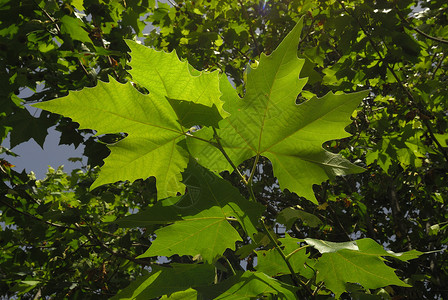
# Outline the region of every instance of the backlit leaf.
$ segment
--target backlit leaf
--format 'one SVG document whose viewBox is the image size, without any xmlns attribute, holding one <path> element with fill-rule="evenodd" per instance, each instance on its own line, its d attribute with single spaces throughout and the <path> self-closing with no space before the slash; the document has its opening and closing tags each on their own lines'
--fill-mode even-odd
<svg viewBox="0 0 448 300">
<path fill-rule="evenodd" d="M 154 266 L 150 275 L 140 277 L 124 289 L 111 299 L 151 299 L 193 287 L 207 285 L 213 282 L 214 274 L 214 268 L 212 265 L 202 264 L 171 264 L 171 268 Z"/>
<path fill-rule="evenodd" d="M 235 249 L 235 242 L 242 239 L 238 233 L 229 222 L 229 218 L 233 218 L 240 223 L 245 232 L 252 237 L 257 231 L 256 227 L 259 218 L 264 209 L 262 205 L 248 201 L 241 196 L 238 190 L 229 183 L 195 163 L 193 161 L 183 175 L 183 182 L 187 187 L 188 193 L 182 197 L 170 198 L 160 201 L 155 205 L 137 214 L 122 219 L 116 222 L 123 227 L 143 227 L 154 224 L 174 224 L 161 228 L 155 232 L 157 237 L 148 250 L 141 257 L 157 256 L 188 255 L 194 256 L 199 255 L 206 261 L 210 261 L 219 256 L 228 248 Z"/>
<path fill-rule="evenodd" d="M 298 77 L 305 60 L 297 58 L 297 45 L 299 41 L 302 25 L 300 21 L 270 56 L 262 54 L 257 69 L 251 69 L 247 76 L 246 94 L 243 99 L 239 99 L 234 90 L 221 86 L 223 97 L 227 99 L 224 108 L 232 115 L 219 123 L 220 128 L 218 134 L 222 145 L 233 162 L 237 165 L 254 156 L 266 156 L 272 163 L 274 172 L 282 189 L 287 189 L 316 203 L 312 186 L 335 176 L 359 172 L 363 169 L 354 165 L 339 155 L 325 151 L 321 146 L 325 141 L 343 138 L 348 136 L 344 129 L 350 122 L 350 116 L 368 92 L 337 95 L 330 93 L 321 98 L 313 98 L 299 105 L 294 102 L 307 80 Z M 200 163 L 213 170 L 222 171 L 224 166 L 228 171 L 233 169 L 215 162 L 222 160 L 222 154 L 199 140 L 188 140 L 189 149 Z M 213 139 L 210 129 L 196 133 L 200 138 Z"/>
<path fill-rule="evenodd" d="M 91 187 L 92 189 L 103 184 L 111 183 L 121 180 L 133 181 L 140 178 L 155 176 L 159 198 L 164 198 L 184 191 L 184 186 L 180 183 L 181 173 L 188 164 L 188 154 L 176 144 L 184 139 L 184 128 L 176 121 L 177 117 L 166 98 L 156 98 L 151 95 L 144 95 L 137 91 L 130 83 L 121 84 L 112 79 L 109 83 L 101 82 L 95 87 L 72 92 L 65 97 L 34 105 L 36 107 L 66 116 L 79 123 L 81 129 L 86 128 L 97 130 L 97 134 L 117 133 L 121 132 L 128 133 L 127 137 L 115 144 L 107 146 L 111 149 L 111 155 L 107 158 L 98 178 Z"/>
<path fill-rule="evenodd" d="M 266 274 L 259 272 L 251 272 L 247 271 L 243 273 L 240 273 L 216 285 L 197 289 L 202 297 L 202 299 L 224 299 L 229 300 L 234 299 L 236 300 L 257 298 L 262 295 L 278 295 L 279 299 L 296 299 L 295 292 L 297 288 L 284 283 L 266 275 Z"/>
</svg>

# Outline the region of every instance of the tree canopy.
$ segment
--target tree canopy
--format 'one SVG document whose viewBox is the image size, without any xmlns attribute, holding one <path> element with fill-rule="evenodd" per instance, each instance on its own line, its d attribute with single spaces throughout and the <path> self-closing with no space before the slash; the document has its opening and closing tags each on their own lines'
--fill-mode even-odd
<svg viewBox="0 0 448 300">
<path fill-rule="evenodd" d="M 9 136 L 10 149 L 0 145 L 0 293 L 3 298 L 134 299 L 308 299 L 448 299 L 448 269 L 446 247 L 448 240 L 448 84 L 448 4 L 444 1 L 395 1 L 333 0 L 267 1 L 43 0 L 5 0 L 0 2 L 0 76 L 1 88 L 0 135 L 2 143 Z M 60 167 L 50 168 L 45 179 L 36 179 L 30 169 L 20 173 L 8 161 L 16 146 L 31 139 L 43 147 L 48 128 L 55 126 L 61 133 L 60 144 L 82 145 L 89 164 L 68 174 Z M 29 113 L 29 104 L 42 109 L 39 117 Z M 32 97 L 22 98 L 24 89 L 33 91 Z"/>
</svg>

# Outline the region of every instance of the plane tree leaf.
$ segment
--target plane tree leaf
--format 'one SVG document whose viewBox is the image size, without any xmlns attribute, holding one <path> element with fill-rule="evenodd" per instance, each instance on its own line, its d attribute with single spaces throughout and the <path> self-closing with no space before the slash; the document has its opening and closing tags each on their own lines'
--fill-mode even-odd
<svg viewBox="0 0 448 300">
<path fill-rule="evenodd" d="M 210 263 L 223 254 L 227 248 L 235 250 L 235 241 L 243 241 L 239 235 L 225 217 L 214 216 L 220 212 L 216 209 L 212 209 L 210 212 L 204 213 L 202 217 L 188 219 L 184 221 L 175 223 L 155 231 L 157 237 L 148 250 L 138 258 L 157 256 L 165 256 L 169 257 L 176 254 L 181 256 L 184 255 L 190 255 L 196 258 L 200 257 L 205 261 Z"/>
<path fill-rule="evenodd" d="M 88 128 L 97 130 L 97 134 L 118 133 L 122 132 L 126 133 L 127 137 L 115 144 L 107 146 L 112 150 L 110 156 L 105 159 L 105 163 L 99 176 L 91 188 L 121 180 L 133 181 L 140 178 L 155 177 L 159 198 L 171 196 L 184 191 L 184 186 L 180 183 L 181 173 L 188 164 L 188 153 L 177 144 L 184 139 L 184 129 L 177 121 L 177 116 L 166 98 L 158 98 L 151 95 L 144 95 L 137 91 L 130 83 L 121 84 L 112 79 L 109 83 L 101 82 L 95 87 L 72 92 L 65 97 L 33 105 L 36 107 L 66 116 L 79 123 L 81 129 Z"/>
<path fill-rule="evenodd" d="M 172 99 L 167 97 L 167 99 L 170 103 L 176 113 L 178 117 L 179 123 L 186 128 L 190 128 L 196 125 L 205 126 L 211 126 L 217 128 L 219 127 L 218 123 L 222 118 L 217 108 L 214 104 L 210 107 L 200 104 L 188 101 Z"/>
<path fill-rule="evenodd" d="M 314 265 L 314 260 L 309 259 L 305 249 L 299 250 L 301 244 L 298 244 L 304 240 L 293 238 L 286 233 L 286 237 L 278 239 L 281 245 L 282 251 L 288 256 L 290 254 L 289 261 L 295 272 L 307 278 L 313 277 L 314 273 L 309 266 Z M 268 250 L 264 250 L 256 251 L 258 262 L 256 269 L 270 276 L 278 276 L 287 274 L 291 274 L 291 273 L 285 262 L 276 249 L 272 249 Z"/>
<path fill-rule="evenodd" d="M 211 284 L 214 278 L 214 266 L 206 264 L 171 264 L 171 268 L 156 266 L 152 266 L 152 272 L 148 275 L 140 277 L 112 298 L 110 299 L 151 299 L 176 292 L 185 290 L 191 287 L 203 286 Z"/>
<path fill-rule="evenodd" d="M 265 295 L 277 295 L 281 299 L 296 299 L 295 292 L 297 288 L 284 283 L 266 275 L 261 272 L 253 272 L 247 271 L 243 273 L 241 272 L 234 276 L 216 285 L 205 287 L 201 287 L 197 288 L 200 299 L 222 299 L 229 300 L 233 299 L 237 300 L 242 299 L 255 299 L 260 296 Z"/>
<path fill-rule="evenodd" d="M 133 41 L 125 41 L 131 50 L 131 60 L 130 65 L 132 68 L 129 72 L 132 76 L 133 80 L 144 87 L 157 98 L 166 97 L 188 101 L 210 107 L 214 104 L 223 118 L 229 115 L 223 108 L 223 103 L 220 99 L 219 82 L 219 75 L 217 71 L 212 73 L 195 71 L 187 62 L 180 61 L 175 52 L 167 53 L 146 47 Z"/>
<path fill-rule="evenodd" d="M 244 231 L 251 237 L 257 232 L 257 222 L 264 209 L 262 205 L 245 200 L 236 188 L 226 181 L 192 161 L 189 166 L 183 174 L 183 182 L 187 187 L 188 192 L 182 197 L 169 198 L 158 202 L 153 206 L 139 213 L 129 216 L 117 221 L 121 227 L 144 227 L 155 224 L 172 224 L 155 231 L 157 237 L 150 247 L 141 257 L 183 255 L 201 256 L 205 261 L 212 261 L 219 256 L 228 248 L 235 249 L 235 242 L 242 239 L 238 232 L 228 221 L 233 219 L 239 222 Z"/>
<path fill-rule="evenodd" d="M 343 129 L 351 122 L 350 117 L 363 98 L 367 95 L 367 91 L 349 94 L 337 94 L 329 93 L 321 98 L 313 98 L 297 106 L 296 99 L 306 82 L 305 78 L 298 78 L 305 61 L 297 57 L 297 48 L 303 23 L 300 21 L 270 56 L 262 54 L 257 68 L 251 69 L 247 76 L 246 92 L 243 99 L 239 99 L 234 91 L 222 84 L 221 91 L 226 99 L 225 109 L 232 115 L 219 123 L 218 135 L 220 142 L 232 161 L 237 165 L 254 156 L 265 156 L 272 162 L 274 174 L 278 179 L 281 189 L 288 189 L 317 203 L 311 186 L 336 176 L 364 171 L 341 156 L 324 150 L 321 145 L 328 140 L 344 138 L 349 134 Z M 187 143 L 191 152 L 200 163 L 213 170 L 222 171 L 223 165 L 215 165 L 216 161 L 221 160 L 220 153 L 201 141 L 191 140 Z M 202 138 L 214 139 L 209 129 L 202 133 L 197 134 Z"/>
<path fill-rule="evenodd" d="M 354 250 L 359 250 L 357 243 L 355 241 L 343 242 L 331 242 L 322 240 L 307 238 L 306 237 L 305 242 L 312 246 L 316 249 L 322 254 L 327 253 L 336 252 L 343 249 Z"/>
<path fill-rule="evenodd" d="M 304 224 L 309 226 L 312 227 L 316 227 L 321 226 L 322 222 L 318 217 L 313 214 L 304 211 L 299 209 L 295 209 L 291 207 L 289 207 L 284 209 L 279 213 L 277 217 L 277 221 L 283 224 L 285 224 L 287 229 L 290 229 L 294 223 L 297 219 L 301 219 L 304 223 Z"/>
<path fill-rule="evenodd" d="M 386 265 L 382 256 L 390 256 L 404 260 L 416 258 L 421 253 L 417 251 L 411 251 L 409 254 L 405 253 L 399 254 L 386 251 L 374 241 L 370 239 L 363 239 L 352 242 L 336 243 L 318 240 L 309 239 L 305 239 L 306 242 L 314 247 L 322 253 L 322 258 L 321 256 L 313 267 L 318 271 L 317 278 L 318 281 L 323 281 L 328 289 L 335 293 L 338 298 L 343 292 L 347 290 L 347 283 L 358 283 L 367 289 L 373 289 L 390 285 L 404 286 L 409 288 L 409 285 L 400 280 L 395 273 L 393 268 Z"/>
</svg>

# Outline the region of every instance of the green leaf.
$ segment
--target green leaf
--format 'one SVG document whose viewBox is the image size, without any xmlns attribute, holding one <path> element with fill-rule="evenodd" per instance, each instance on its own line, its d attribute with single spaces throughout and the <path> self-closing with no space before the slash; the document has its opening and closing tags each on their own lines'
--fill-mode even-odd
<svg viewBox="0 0 448 300">
<path fill-rule="evenodd" d="M 277 221 L 283 224 L 285 224 L 287 229 L 290 229 L 294 223 L 297 219 L 301 219 L 304 223 L 304 224 L 309 226 L 312 227 L 316 227 L 321 226 L 322 222 L 318 217 L 314 215 L 299 209 L 295 209 L 291 207 L 288 207 L 283 210 L 279 213 L 277 217 Z"/>
<path fill-rule="evenodd" d="M 84 29 L 84 24 L 80 19 L 68 16 L 69 15 L 64 15 L 60 20 L 62 24 L 61 25 L 61 31 L 63 34 L 67 34 L 69 35 L 71 39 L 80 41 L 86 43 L 92 43 L 92 42 L 88 34 Z"/>
<path fill-rule="evenodd" d="M 370 239 L 363 239 L 353 242 L 336 243 L 318 240 L 309 239 L 305 239 L 306 242 L 320 251 L 323 255 L 318 260 L 314 267 L 318 272 L 317 280 L 325 283 L 326 287 L 332 291 L 338 298 L 346 289 L 346 283 L 360 283 L 364 288 L 373 289 L 390 285 L 395 285 L 409 287 L 409 285 L 400 280 L 394 272 L 394 269 L 387 266 L 381 256 L 391 256 L 402 260 L 406 260 L 415 258 L 422 253 L 417 251 L 412 251 L 400 254 L 386 251 L 374 241 Z"/>
<path fill-rule="evenodd" d="M 212 265 L 202 264 L 171 264 L 171 268 L 152 266 L 152 273 L 149 275 L 140 277 L 124 289 L 111 299 L 152 299 L 163 295 L 167 295 L 178 291 L 182 291 L 188 288 L 211 284 L 213 282 L 214 274 L 214 268 Z"/>
<path fill-rule="evenodd" d="M 138 92 L 130 83 L 121 84 L 112 79 L 109 83 L 101 82 L 95 87 L 72 92 L 65 97 L 33 105 L 36 107 L 69 117 L 80 124 L 80 129 L 89 128 L 97 130 L 97 134 L 101 134 L 125 132 L 129 136 L 115 144 L 107 146 L 111 149 L 111 155 L 107 158 L 98 178 L 91 187 L 92 189 L 103 184 L 111 183 L 121 180 L 133 181 L 140 178 L 155 176 L 158 194 L 158 198 L 164 198 L 184 191 L 184 186 L 180 183 L 181 173 L 188 163 L 188 155 L 177 143 L 183 140 L 184 130 L 177 121 L 177 117 L 166 98 L 155 98 L 151 95 L 144 95 Z"/>
<path fill-rule="evenodd" d="M 320 240 L 316 239 L 306 238 L 305 241 L 308 244 L 312 246 L 316 249 L 322 254 L 336 252 L 343 249 L 354 250 L 359 250 L 359 249 L 356 242 L 352 241 L 339 243 Z"/>
<path fill-rule="evenodd" d="M 173 225 L 167 226 L 155 231 L 157 238 L 146 252 L 137 258 L 142 258 L 156 256 L 164 256 L 169 257 L 176 254 L 181 256 L 184 255 L 192 255 L 195 259 L 200 257 L 205 261 L 210 263 L 221 256 L 227 248 L 235 250 L 235 241 L 242 241 L 238 233 L 229 223 L 226 218 L 215 216 L 220 211 L 213 209 L 209 212 L 205 213 L 201 216 L 174 223 Z"/>
<path fill-rule="evenodd" d="M 406 261 L 417 258 L 424 253 L 416 250 L 409 250 L 411 251 L 397 253 L 389 250 L 384 250 L 384 248 L 373 240 L 368 238 L 364 238 L 356 241 L 360 251 L 364 252 L 364 253 L 373 255 L 382 256 L 387 256 L 392 257 L 398 259 L 402 261 Z"/>
<path fill-rule="evenodd" d="M 344 129 L 350 122 L 350 116 L 363 98 L 367 95 L 367 91 L 357 93 L 337 95 L 330 93 L 321 98 L 313 98 L 299 105 L 295 104 L 296 98 L 306 83 L 306 79 L 300 79 L 299 75 L 305 60 L 297 58 L 297 48 L 303 23 L 300 21 L 270 56 L 262 54 L 257 68 L 249 70 L 247 78 L 246 93 L 243 99 L 238 98 L 235 91 L 227 88 L 221 89 L 224 98 L 230 99 L 225 103 L 225 109 L 230 112 L 231 116 L 221 121 L 218 133 L 222 146 L 236 166 L 254 156 L 266 156 L 272 163 L 274 172 L 282 189 L 288 189 L 316 203 L 312 185 L 334 177 L 364 171 L 361 169 L 339 155 L 325 151 L 321 146 L 325 141 L 343 138 L 348 136 Z M 189 139 L 187 143 L 190 151 L 201 164 L 212 170 L 223 171 L 224 164 L 215 164 L 222 159 L 222 154 L 211 146 L 197 140 Z M 213 139 L 210 129 L 196 134 L 200 138 Z M 226 165 L 226 170 L 233 170 Z"/>
<path fill-rule="evenodd" d="M 266 274 L 259 272 L 252 272 L 246 271 L 246 272 L 238 274 L 226 280 L 219 284 L 207 287 L 203 287 L 197 288 L 200 296 L 203 297 L 199 299 L 224 299 L 229 300 L 233 299 L 237 300 L 242 299 L 249 299 L 256 298 L 263 295 L 278 295 L 279 299 L 296 299 L 295 292 L 297 288 L 284 283 L 266 275 Z"/>
<path fill-rule="evenodd" d="M 164 299 L 171 300 L 197 300 L 198 298 L 197 291 L 191 288 L 188 289 L 184 291 L 176 292 L 168 296 L 162 296 L 161 300 L 166 300 Z"/>
<path fill-rule="evenodd" d="M 434 134 L 434 135 L 439 143 L 443 146 L 441 147 L 448 147 L 447 140 L 448 142 L 448 133 L 444 134 Z"/>
<path fill-rule="evenodd" d="M 192 127 L 196 125 L 207 126 L 211 126 L 217 128 L 219 127 L 218 123 L 222 118 L 217 108 L 214 104 L 210 107 L 192 102 L 188 101 L 179 100 L 171 99 L 167 97 L 167 99 L 173 108 L 177 115 L 180 124 L 185 127 L 188 128 Z"/>
<path fill-rule="evenodd" d="M 305 249 L 297 251 L 300 247 L 299 243 L 304 241 L 299 239 L 293 238 L 286 234 L 286 237 L 278 239 L 281 245 L 282 251 L 288 256 L 290 253 L 289 261 L 295 272 L 307 278 L 310 278 L 314 276 L 314 272 L 308 266 L 314 265 L 314 260 L 309 259 Z M 256 251 L 258 260 L 258 263 L 256 269 L 270 276 L 278 276 L 287 274 L 291 274 L 291 273 L 285 262 L 276 249 L 266 250 Z"/>
<path fill-rule="evenodd" d="M 238 190 L 229 183 L 195 163 L 193 161 L 183 175 L 183 182 L 187 187 L 188 193 L 181 197 L 171 198 L 160 201 L 152 207 L 137 214 L 116 221 L 121 227 L 143 227 L 154 224 L 173 224 L 155 231 L 157 237 L 151 246 L 141 257 L 183 255 L 201 256 L 205 261 L 212 261 L 223 253 L 228 248 L 235 249 L 235 242 L 241 239 L 238 233 L 229 223 L 229 218 L 235 218 L 241 225 L 246 233 L 252 237 L 257 231 L 256 226 L 259 218 L 264 209 L 262 205 L 248 201 L 241 196 Z"/>
<path fill-rule="evenodd" d="M 215 105 L 222 117 L 227 117 L 228 113 L 223 110 L 223 103 L 220 99 L 221 94 L 219 90 L 219 77 L 218 72 L 199 72 L 195 70 L 186 62 L 181 62 L 174 51 L 170 53 L 156 51 L 132 41 L 125 41 L 131 50 L 131 55 L 132 59 L 129 65 L 133 68 L 129 71 L 135 81 L 147 89 L 155 98 L 167 97 L 171 99 L 177 99 L 191 102 L 209 107 Z"/>
</svg>

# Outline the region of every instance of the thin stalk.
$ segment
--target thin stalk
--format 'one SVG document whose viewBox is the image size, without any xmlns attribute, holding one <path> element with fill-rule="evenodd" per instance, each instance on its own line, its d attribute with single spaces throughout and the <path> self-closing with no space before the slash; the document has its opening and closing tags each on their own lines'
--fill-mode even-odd
<svg viewBox="0 0 448 300">
<path fill-rule="evenodd" d="M 293 255 L 298 252 L 310 246 L 311 245 L 305 245 L 303 246 L 298 248 L 291 252 L 290 254 L 286 255 L 286 259 L 289 260 L 292 256 Z"/>
<path fill-rule="evenodd" d="M 248 185 L 248 182 L 244 176 L 230 158 L 223 147 L 220 141 L 220 139 L 217 133 L 215 128 L 213 128 L 214 133 L 214 137 L 216 141 L 216 143 L 210 143 L 213 145 L 221 151 L 221 152 L 232 167 L 237 173 L 240 177 L 246 186 Z"/>
<path fill-rule="evenodd" d="M 245 17 L 249 27 L 249 31 L 253 41 L 256 48 L 256 56 L 258 56 L 260 50 L 259 45 L 255 36 L 255 33 L 252 27 L 251 22 L 252 20 L 247 13 L 242 1 L 240 0 L 238 0 L 239 3 L 242 9 L 243 13 Z"/>
<path fill-rule="evenodd" d="M 263 218 L 262 216 L 261 222 L 266 233 L 271 242 L 274 244 L 274 247 L 276 250 L 280 255 L 282 257 L 291 273 L 291 275 L 292 279 L 296 286 L 298 286 L 299 278 L 297 278 L 297 276 L 292 266 L 289 262 L 286 256 L 283 251 L 280 247 L 277 242 L 272 235 L 266 225 L 264 216 Z"/>
<path fill-rule="evenodd" d="M 253 188 L 253 178 L 255 173 L 256 167 L 257 167 L 260 155 L 258 154 L 257 154 L 248 180 L 246 185 L 249 191 L 250 195 L 250 196 L 254 202 L 256 202 L 255 193 L 254 195 Z"/>
<path fill-rule="evenodd" d="M 435 37 L 428 34 L 422 31 L 416 27 L 412 26 L 412 25 L 401 13 L 397 5 L 395 5 L 395 6 L 397 13 L 397 14 L 402 21 L 406 23 L 406 27 L 407 27 L 415 31 L 421 35 L 429 39 L 440 43 L 447 44 L 448 44 L 448 40 L 445 40 L 439 37 Z"/>
<path fill-rule="evenodd" d="M 230 268 L 233 275 L 234 275 L 235 277 L 236 273 L 232 265 L 226 256 L 223 255 L 222 257 L 225 259 Z"/>
</svg>

